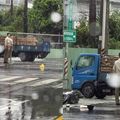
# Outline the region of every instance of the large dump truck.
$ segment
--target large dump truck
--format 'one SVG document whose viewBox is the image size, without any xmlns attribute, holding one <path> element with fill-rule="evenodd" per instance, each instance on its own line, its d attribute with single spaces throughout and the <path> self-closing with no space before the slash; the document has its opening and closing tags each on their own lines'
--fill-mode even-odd
<svg viewBox="0 0 120 120">
<path fill-rule="evenodd" d="M 12 56 L 14 57 L 18 57 L 22 60 L 21 61 L 25 62 L 26 61 L 31 61 L 31 62 L 35 60 L 36 57 L 41 58 L 45 58 L 50 52 L 50 41 L 48 40 L 44 40 L 44 39 L 40 41 L 38 39 L 38 35 L 28 34 L 23 33 L 25 34 L 20 35 L 22 34 L 11 34 L 14 36 L 11 36 L 13 40 L 13 51 Z M 4 41 L 6 36 L 0 35 L 0 45 L 1 47 L 0 48 L 3 50 L 0 50 L 0 57 L 3 57 L 4 53 Z"/>
<path fill-rule="evenodd" d="M 118 59 L 118 57 L 106 55 L 107 56 L 102 56 L 99 54 L 91 54 L 87 53 L 89 54 L 80 54 L 80 55 L 77 60 L 75 65 L 74 65 L 72 77 L 73 77 L 72 85 L 72 89 L 75 90 L 80 90 L 83 95 L 87 98 L 90 98 L 94 96 L 94 95 L 98 98 L 103 98 L 107 95 L 113 95 L 114 93 L 114 88 L 113 88 L 108 84 L 107 79 L 110 73 L 111 74 L 113 72 L 112 68 L 113 68 L 114 61 Z"/>
</svg>

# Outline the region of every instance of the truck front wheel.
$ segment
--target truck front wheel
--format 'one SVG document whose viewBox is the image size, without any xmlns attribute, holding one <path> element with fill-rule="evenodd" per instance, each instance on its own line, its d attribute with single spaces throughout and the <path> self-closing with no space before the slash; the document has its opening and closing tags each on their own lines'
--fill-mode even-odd
<svg viewBox="0 0 120 120">
<path fill-rule="evenodd" d="M 84 96 L 84 97 L 88 98 L 92 98 L 93 97 L 95 93 L 95 89 L 93 84 L 91 83 L 86 83 L 82 86 L 81 91 L 81 92 Z"/>
<path fill-rule="evenodd" d="M 33 62 L 35 59 L 35 55 L 29 54 L 28 55 L 28 60 L 29 62 Z"/>
</svg>

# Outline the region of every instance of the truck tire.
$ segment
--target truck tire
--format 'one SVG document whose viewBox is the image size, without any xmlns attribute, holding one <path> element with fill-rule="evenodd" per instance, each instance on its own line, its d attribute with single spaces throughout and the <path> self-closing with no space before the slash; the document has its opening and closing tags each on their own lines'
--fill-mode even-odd
<svg viewBox="0 0 120 120">
<path fill-rule="evenodd" d="M 38 58 L 42 58 L 41 59 L 45 58 L 48 54 L 47 52 L 45 53 L 41 53 Z"/>
<path fill-rule="evenodd" d="M 33 62 L 35 60 L 35 56 L 34 55 L 30 55 L 29 53 L 28 58 L 28 60 L 26 61 Z"/>
<path fill-rule="evenodd" d="M 27 61 L 28 58 L 26 53 L 22 52 L 20 54 L 19 52 L 19 57 L 23 63 L 24 62 Z"/>
<path fill-rule="evenodd" d="M 103 92 L 101 91 L 103 90 L 96 90 L 95 95 L 98 99 L 102 99 L 107 95 Z"/>
<path fill-rule="evenodd" d="M 81 94 L 82 93 L 84 97 L 88 98 L 92 98 L 93 97 L 95 93 L 95 89 L 93 83 L 86 83 L 82 86 L 81 90 Z"/>
</svg>

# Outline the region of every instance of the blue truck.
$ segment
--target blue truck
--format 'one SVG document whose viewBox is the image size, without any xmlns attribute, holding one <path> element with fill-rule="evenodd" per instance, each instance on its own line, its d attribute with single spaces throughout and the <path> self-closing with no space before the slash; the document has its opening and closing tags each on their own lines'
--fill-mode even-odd
<svg viewBox="0 0 120 120">
<path fill-rule="evenodd" d="M 31 37 L 33 38 L 24 37 L 20 38 L 22 37 L 17 38 L 19 37 L 14 36 L 13 43 L 14 43 L 13 48 L 12 57 L 18 57 L 20 58 L 22 62 L 26 62 L 27 61 L 32 62 L 36 59 L 34 58 L 40 58 L 42 59 L 46 57 L 50 52 L 50 42 L 45 40 L 43 40 L 40 42 L 35 38 Z M 0 51 L 0 57 L 3 57 L 4 53 L 4 41 L 5 37 L 1 36 L 0 37 L 0 49 L 3 49 L 1 50 Z M 37 40 L 37 44 L 36 42 L 35 44 L 36 41 L 33 40 Z M 29 41 L 27 40 L 30 39 Z M 28 42 L 30 43 L 27 43 Z"/>
<path fill-rule="evenodd" d="M 75 90 L 80 90 L 84 97 L 85 96 L 87 98 L 92 98 L 94 96 L 98 97 L 96 98 L 101 98 L 101 99 L 105 97 L 106 95 L 110 95 L 114 94 L 114 88 L 108 85 L 107 78 L 107 77 L 112 71 L 112 69 L 114 62 L 117 58 L 118 57 L 113 57 L 107 56 L 103 57 L 99 54 L 80 54 L 80 55 L 77 60 L 73 68 L 72 73 L 72 89 Z"/>
</svg>

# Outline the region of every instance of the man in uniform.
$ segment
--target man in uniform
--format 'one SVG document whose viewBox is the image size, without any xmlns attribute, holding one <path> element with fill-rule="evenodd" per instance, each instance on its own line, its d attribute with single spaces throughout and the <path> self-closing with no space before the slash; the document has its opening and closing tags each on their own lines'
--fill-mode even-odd
<svg viewBox="0 0 120 120">
<path fill-rule="evenodd" d="M 115 61 L 113 68 L 113 72 L 117 74 L 115 75 L 119 75 L 120 77 L 120 52 L 119 54 L 119 59 Z M 115 88 L 115 99 L 116 105 L 120 105 L 119 100 L 119 91 L 120 93 L 119 89 L 120 90 L 119 86 Z"/>
<path fill-rule="evenodd" d="M 13 40 L 11 38 L 11 34 L 9 33 L 7 33 L 7 37 L 5 39 L 4 48 L 5 46 L 4 57 L 4 63 L 8 63 L 8 59 L 9 57 L 11 61 L 12 54 L 13 44 Z"/>
</svg>

